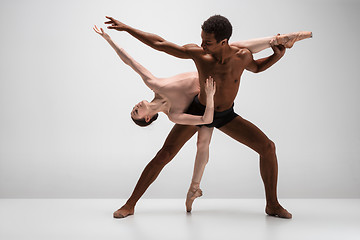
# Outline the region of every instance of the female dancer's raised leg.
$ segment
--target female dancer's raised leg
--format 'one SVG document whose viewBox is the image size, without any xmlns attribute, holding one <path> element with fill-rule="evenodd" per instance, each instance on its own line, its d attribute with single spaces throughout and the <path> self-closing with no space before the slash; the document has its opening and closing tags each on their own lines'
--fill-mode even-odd
<svg viewBox="0 0 360 240">
<path fill-rule="evenodd" d="M 312 32 L 304 31 L 299 31 L 301 32 L 297 32 L 285 34 L 279 34 L 274 36 L 261 38 L 247 40 L 234 42 L 229 45 L 232 45 L 241 48 L 245 48 L 249 49 L 252 53 L 257 53 L 263 50 L 271 47 L 270 43 L 271 39 L 275 41 L 275 45 L 279 45 L 279 44 L 283 45 L 287 48 L 291 48 L 296 41 L 298 41 L 312 37 Z"/>
<path fill-rule="evenodd" d="M 198 131 L 197 150 L 194 166 L 194 170 L 192 180 L 187 194 L 186 203 L 186 208 L 187 212 L 191 212 L 193 202 L 196 198 L 202 196 L 202 191 L 200 188 L 200 184 L 201 180 L 204 170 L 209 158 L 209 146 L 213 132 L 213 128 L 209 128 L 205 126 L 201 126 Z"/>
</svg>

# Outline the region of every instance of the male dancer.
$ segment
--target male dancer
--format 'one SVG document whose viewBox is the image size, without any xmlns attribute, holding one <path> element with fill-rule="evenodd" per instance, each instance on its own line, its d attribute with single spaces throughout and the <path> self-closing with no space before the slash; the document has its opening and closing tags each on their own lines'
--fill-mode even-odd
<svg viewBox="0 0 360 240">
<path fill-rule="evenodd" d="M 214 99 L 215 112 L 214 119 L 219 118 L 213 125 L 229 136 L 259 153 L 260 157 L 260 173 L 265 186 L 266 204 L 265 212 L 269 215 L 284 218 L 292 218 L 291 214 L 279 204 L 277 197 L 277 181 L 278 169 L 274 143 L 258 128 L 253 124 L 234 113 L 233 108 L 233 103 L 238 91 L 241 75 L 245 69 L 255 73 L 262 72 L 278 61 L 285 54 L 285 47 L 281 45 L 276 45 L 272 42 L 273 55 L 255 61 L 250 51 L 229 45 L 228 41 L 232 33 L 232 26 L 224 16 L 214 15 L 204 22 L 201 33 L 202 41 L 201 47 L 194 44 L 190 44 L 182 46 L 169 42 L 157 35 L 139 30 L 131 27 L 111 17 L 106 17 L 110 20 L 104 23 L 111 25 L 107 28 L 127 32 L 142 42 L 157 50 L 162 51 L 179 58 L 192 59 L 198 70 L 200 85 L 200 92 L 192 105 L 205 105 L 206 101 L 205 87 L 205 80 L 208 76 L 212 76 L 216 82 L 217 87 Z M 134 214 L 134 209 L 137 202 L 149 186 L 157 177 L 164 166 L 171 161 L 181 148 L 197 131 L 196 126 L 181 125 L 176 124 L 169 134 L 163 146 L 157 154 L 144 169 L 138 182 L 132 194 L 124 206 L 114 212 L 114 218 L 122 218 Z"/>
</svg>

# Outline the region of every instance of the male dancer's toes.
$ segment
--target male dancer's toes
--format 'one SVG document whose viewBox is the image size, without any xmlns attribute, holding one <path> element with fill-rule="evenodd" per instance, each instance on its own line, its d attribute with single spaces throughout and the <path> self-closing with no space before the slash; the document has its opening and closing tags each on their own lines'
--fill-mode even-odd
<svg viewBox="0 0 360 240">
<path fill-rule="evenodd" d="M 302 39 L 312 38 L 312 32 L 304 31 L 299 31 L 301 32 L 297 32 L 286 34 L 279 34 L 275 37 L 277 45 L 279 44 L 283 45 L 287 48 L 291 48 L 294 44 L 297 41 L 304 40 Z"/>
<path fill-rule="evenodd" d="M 195 199 L 202 196 L 202 190 L 198 187 L 200 186 L 193 187 L 195 186 L 191 186 L 188 191 L 186 201 L 186 210 L 187 212 L 191 212 L 192 208 L 192 205 Z"/>
<path fill-rule="evenodd" d="M 134 208 L 126 205 L 126 204 L 119 209 L 113 213 L 113 217 L 116 218 L 124 218 L 130 215 L 133 215 L 134 213 Z"/>
<path fill-rule="evenodd" d="M 266 206 L 265 212 L 270 216 L 278 217 L 281 218 L 290 219 L 292 218 L 292 214 L 290 213 L 280 205 L 275 205 L 277 206 Z"/>
</svg>

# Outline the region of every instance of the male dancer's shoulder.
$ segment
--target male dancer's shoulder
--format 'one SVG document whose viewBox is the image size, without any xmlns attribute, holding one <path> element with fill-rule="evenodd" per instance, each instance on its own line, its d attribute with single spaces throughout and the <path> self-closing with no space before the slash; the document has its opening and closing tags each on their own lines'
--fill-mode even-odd
<svg viewBox="0 0 360 240">
<path fill-rule="evenodd" d="M 183 46 L 186 50 L 189 53 L 194 56 L 199 55 L 200 55 L 204 54 L 204 50 L 199 46 L 196 44 L 187 44 Z"/>
<path fill-rule="evenodd" d="M 243 61 L 251 61 L 253 59 L 253 55 L 252 55 L 251 51 L 246 48 L 239 48 L 236 53 L 236 57 L 237 57 Z"/>
</svg>

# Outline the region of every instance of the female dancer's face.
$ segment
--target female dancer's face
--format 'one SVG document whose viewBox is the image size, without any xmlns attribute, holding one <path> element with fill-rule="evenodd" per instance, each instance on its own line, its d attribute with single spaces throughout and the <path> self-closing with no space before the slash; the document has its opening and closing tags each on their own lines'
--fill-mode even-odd
<svg viewBox="0 0 360 240">
<path fill-rule="evenodd" d="M 131 117 L 135 119 L 142 119 L 146 117 L 144 116 L 147 116 L 149 112 L 149 102 L 145 100 L 143 100 L 134 106 L 132 111 L 131 112 Z"/>
</svg>

